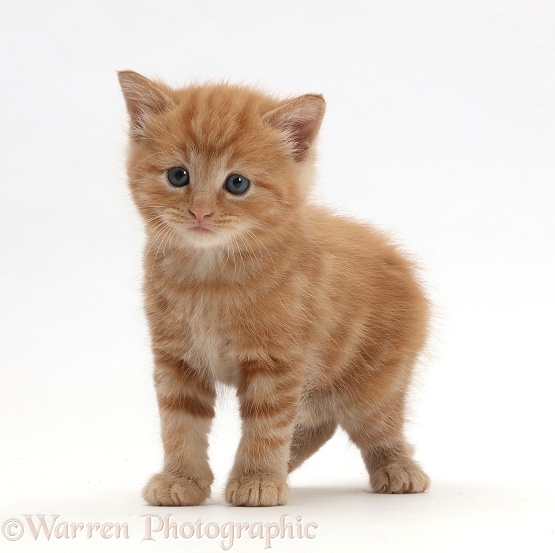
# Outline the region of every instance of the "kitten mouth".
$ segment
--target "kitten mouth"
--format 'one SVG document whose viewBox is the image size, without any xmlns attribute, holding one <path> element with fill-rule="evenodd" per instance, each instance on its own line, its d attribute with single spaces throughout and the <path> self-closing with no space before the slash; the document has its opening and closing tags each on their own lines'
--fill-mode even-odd
<svg viewBox="0 0 555 553">
<path fill-rule="evenodd" d="M 203 226 L 197 225 L 196 226 L 190 227 L 189 226 L 189 230 L 193 232 L 202 234 L 205 233 L 212 233 L 214 232 L 210 229 Z"/>
</svg>

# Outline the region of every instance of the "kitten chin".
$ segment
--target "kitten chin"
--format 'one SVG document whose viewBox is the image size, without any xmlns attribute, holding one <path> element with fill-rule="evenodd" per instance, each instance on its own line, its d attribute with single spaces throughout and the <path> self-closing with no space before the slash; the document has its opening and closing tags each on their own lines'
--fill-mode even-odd
<svg viewBox="0 0 555 553">
<path fill-rule="evenodd" d="M 183 248 L 206 249 L 204 248 L 217 249 L 222 249 L 231 241 L 231 233 L 228 231 L 217 230 L 205 227 L 206 226 L 187 226 L 187 227 L 179 229 L 180 243 Z"/>
<path fill-rule="evenodd" d="M 412 261 L 381 232 L 307 202 L 314 172 L 315 146 L 325 109 L 324 97 L 314 93 L 283 100 L 248 87 L 214 84 L 174 89 L 127 70 L 119 74 L 130 120 L 129 187 L 147 228 L 144 284 L 146 313 L 150 328 L 154 358 L 154 374 L 165 456 L 161 472 L 151 477 L 142 494 L 150 505 L 199 505 L 209 497 L 213 476 L 208 460 L 208 436 L 214 413 L 217 380 L 236 386 L 242 421 L 242 436 L 224 495 L 232 505 L 268 506 L 285 504 L 288 497 L 287 477 L 342 427 L 360 450 L 368 472 L 370 488 L 376 493 L 416 493 L 426 491 L 430 480 L 415 461 L 404 435 L 406 406 L 413 370 L 425 345 L 430 308 Z"/>
</svg>

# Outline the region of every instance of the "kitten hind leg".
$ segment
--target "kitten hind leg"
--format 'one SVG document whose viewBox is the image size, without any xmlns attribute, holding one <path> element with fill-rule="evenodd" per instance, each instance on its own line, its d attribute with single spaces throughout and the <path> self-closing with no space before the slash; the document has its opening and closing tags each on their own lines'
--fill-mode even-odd
<svg viewBox="0 0 555 553">
<path fill-rule="evenodd" d="M 429 478 L 417 463 L 412 459 L 413 449 L 406 441 L 403 434 L 404 417 L 403 412 L 404 394 L 377 408 L 371 409 L 363 409 L 353 412 L 341 422 L 352 441 L 359 447 L 370 478 L 371 490 L 377 493 L 420 493 L 426 491 L 430 483 Z"/>
<path fill-rule="evenodd" d="M 334 435 L 337 427 L 337 422 L 333 421 L 326 421 L 315 427 L 311 426 L 297 425 L 294 430 L 290 453 L 290 458 L 288 464 L 288 471 L 289 473 L 296 469 Z"/>
<path fill-rule="evenodd" d="M 404 442 L 362 449 L 363 458 L 370 476 L 371 490 L 377 493 L 390 493 L 394 494 L 407 493 L 422 493 L 428 489 L 430 482 L 429 477 L 412 458 L 412 448 Z"/>
</svg>

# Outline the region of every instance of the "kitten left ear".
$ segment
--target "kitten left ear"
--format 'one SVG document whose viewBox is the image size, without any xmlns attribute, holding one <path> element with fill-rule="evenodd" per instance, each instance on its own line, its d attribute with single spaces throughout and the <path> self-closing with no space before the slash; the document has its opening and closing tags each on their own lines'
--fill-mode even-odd
<svg viewBox="0 0 555 553">
<path fill-rule="evenodd" d="M 143 129 L 146 121 L 150 115 L 160 113 L 175 104 L 171 98 L 171 89 L 164 85 L 157 83 L 151 81 L 145 77 L 133 71 L 118 71 L 118 77 L 123 93 L 130 118 L 132 129 L 136 131 Z"/>
<path fill-rule="evenodd" d="M 264 120 L 270 124 L 286 133 L 293 143 L 295 161 L 302 161 L 314 144 L 320 128 L 325 111 L 325 101 L 323 96 L 314 94 L 307 94 L 294 99 L 265 114 Z"/>
</svg>

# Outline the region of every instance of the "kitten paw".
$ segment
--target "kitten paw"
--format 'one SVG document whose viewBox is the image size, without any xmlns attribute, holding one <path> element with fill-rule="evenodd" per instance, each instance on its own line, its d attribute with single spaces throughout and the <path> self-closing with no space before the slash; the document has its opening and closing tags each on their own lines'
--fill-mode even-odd
<svg viewBox="0 0 555 553">
<path fill-rule="evenodd" d="M 392 494 L 411 493 L 420 493 L 425 491 L 429 486 L 430 482 L 429 478 L 419 466 L 413 460 L 402 460 L 400 461 L 395 461 L 377 470 L 371 474 L 370 480 L 372 490 L 377 493 L 388 493 Z"/>
<path fill-rule="evenodd" d="M 204 485 L 198 481 L 193 479 L 164 473 L 158 473 L 151 477 L 143 489 L 143 497 L 148 504 L 154 506 L 189 506 L 202 504 L 210 495 L 210 485 Z"/>
<path fill-rule="evenodd" d="M 236 506 L 272 506 L 283 505 L 287 503 L 289 492 L 286 482 L 281 478 L 274 476 L 240 476 L 238 477 L 232 477 L 227 484 L 225 494 L 226 501 Z"/>
</svg>

